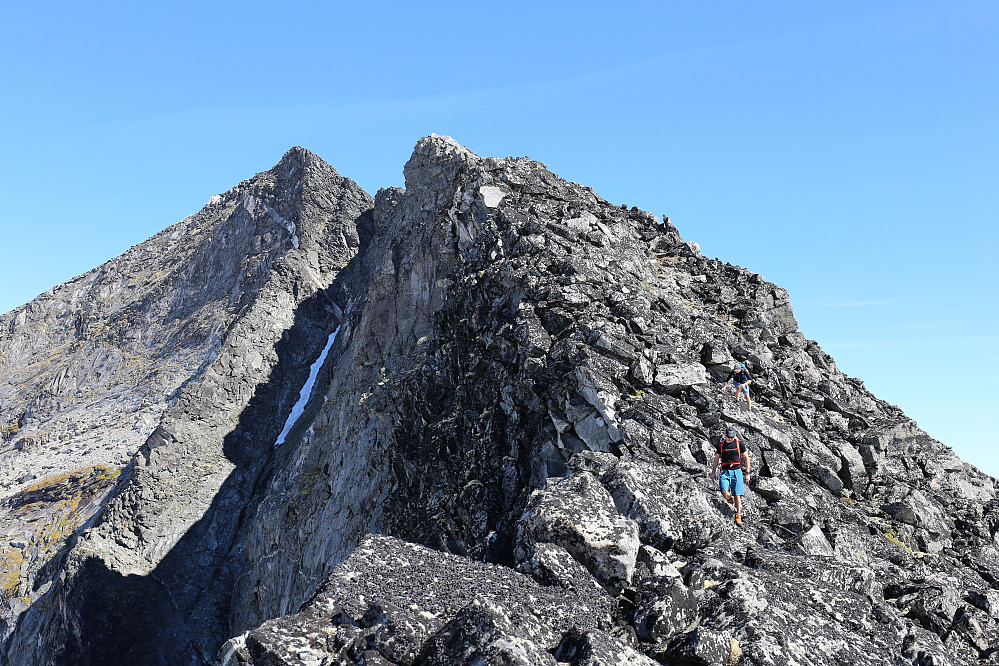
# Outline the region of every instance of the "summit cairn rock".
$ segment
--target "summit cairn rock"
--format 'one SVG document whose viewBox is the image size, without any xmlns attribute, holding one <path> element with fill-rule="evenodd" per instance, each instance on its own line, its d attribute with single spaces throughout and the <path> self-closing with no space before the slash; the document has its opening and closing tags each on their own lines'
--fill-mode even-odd
<svg viewBox="0 0 999 666">
<path fill-rule="evenodd" d="M 0 664 L 267 664 L 643 664 L 872 665 L 995 664 L 999 654 L 999 506 L 996 483 L 922 431 L 896 407 L 878 399 L 798 331 L 788 292 L 748 269 L 704 255 L 671 224 L 637 208 L 615 205 L 527 158 L 480 157 L 447 136 L 420 139 L 404 169 L 405 185 L 368 196 L 308 151 L 293 149 L 278 166 L 213 199 L 205 209 L 94 272 L 58 287 L 2 319 L 4 531 L 0 543 Z M 735 426 L 754 466 L 739 527 L 708 473 L 725 428 Z M 747 364 L 753 376 L 753 412 L 716 388 L 735 359 Z M 281 446 L 273 446 L 310 376 L 314 381 Z"/>
</svg>

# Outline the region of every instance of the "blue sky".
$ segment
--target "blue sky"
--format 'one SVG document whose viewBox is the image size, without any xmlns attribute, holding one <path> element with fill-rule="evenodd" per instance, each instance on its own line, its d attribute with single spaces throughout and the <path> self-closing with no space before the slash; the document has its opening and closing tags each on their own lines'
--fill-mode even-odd
<svg viewBox="0 0 999 666">
<path fill-rule="evenodd" d="M 999 387 L 990 370 L 998 364 L 999 135 L 999 4 L 992 1 L 906 2 L 633 2 L 621 7 L 605 2 L 401 3 L 224 3 L 10 3 L 0 30 L 0 196 L 4 261 L 0 263 L 0 312 L 105 261 L 200 208 L 210 197 L 271 166 L 294 144 L 311 149 L 369 191 L 402 183 L 402 167 L 418 138 L 432 132 L 448 134 L 481 155 L 530 155 L 566 178 L 589 185 L 610 201 L 669 215 L 686 239 L 699 241 L 705 254 L 753 269 L 789 290 L 802 330 L 878 396 L 899 405 L 927 431 L 994 476 L 999 476 L 994 448 Z"/>
</svg>

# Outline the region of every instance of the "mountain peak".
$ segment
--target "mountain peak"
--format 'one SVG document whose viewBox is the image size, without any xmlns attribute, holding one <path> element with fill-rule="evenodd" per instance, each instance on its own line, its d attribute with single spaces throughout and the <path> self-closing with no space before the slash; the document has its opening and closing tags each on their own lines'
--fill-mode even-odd
<svg viewBox="0 0 999 666">
<path fill-rule="evenodd" d="M 279 162 L 269 172 L 289 177 L 302 177 L 306 172 L 316 169 L 334 175 L 339 175 L 334 168 L 313 152 L 300 146 L 294 146 L 284 153 Z"/>
<path fill-rule="evenodd" d="M 203 663 L 218 649 L 221 666 L 311 663 L 570 663 L 713 663 L 994 664 L 999 644 L 999 505 L 996 482 L 958 459 L 897 409 L 872 395 L 799 331 L 787 291 L 744 268 L 706 257 L 648 212 L 616 206 L 527 158 L 482 158 L 445 135 L 420 138 L 405 168 L 406 188 L 382 190 L 375 201 L 301 146 L 138 254 L 40 303 L 18 321 L 0 320 L 0 414 L 13 414 L 0 435 L 3 442 L 40 472 L 0 506 L 0 611 L 2 664 Z M 122 472 L 116 460 L 81 459 L 59 476 L 50 471 L 52 452 L 84 453 L 105 445 L 109 429 L 123 423 L 136 452 Z M 711 462 L 746 466 L 730 471 L 739 501 L 722 495 Z M 722 437 L 735 428 L 743 460 L 719 460 Z M 67 423 L 43 429 L 42 419 L 60 408 Z M 65 532 L 37 534 L 37 525 L 67 525 Z"/>
<path fill-rule="evenodd" d="M 404 168 L 404 172 L 407 189 L 435 182 L 442 179 L 450 183 L 458 174 L 470 167 L 482 162 L 482 158 L 450 137 L 442 135 L 432 134 L 418 140 L 411 157 Z"/>
</svg>

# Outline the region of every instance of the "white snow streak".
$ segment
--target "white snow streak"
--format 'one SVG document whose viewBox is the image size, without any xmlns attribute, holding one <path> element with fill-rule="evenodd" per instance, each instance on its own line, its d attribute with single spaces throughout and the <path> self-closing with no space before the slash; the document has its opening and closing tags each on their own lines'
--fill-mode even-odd
<svg viewBox="0 0 999 666">
<path fill-rule="evenodd" d="M 312 390 L 319 371 L 339 331 L 339 327 L 330 334 L 326 345 L 319 357 L 313 364 L 310 369 L 310 375 L 307 381 L 301 390 L 299 399 L 293 408 L 282 430 L 273 447 L 277 447 L 284 443 L 286 437 L 304 411 L 311 395 Z"/>
</svg>

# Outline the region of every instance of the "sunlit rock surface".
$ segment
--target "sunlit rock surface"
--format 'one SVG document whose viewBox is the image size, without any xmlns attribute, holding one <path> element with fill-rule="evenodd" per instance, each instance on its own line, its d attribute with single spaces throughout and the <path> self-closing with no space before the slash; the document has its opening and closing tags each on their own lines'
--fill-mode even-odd
<svg viewBox="0 0 999 666">
<path fill-rule="evenodd" d="M 208 589 L 233 575 L 220 569 L 239 525 L 240 512 L 265 466 L 266 455 L 310 365 L 340 312 L 328 293 L 329 285 L 360 247 L 355 222 L 373 203 L 368 195 L 310 152 L 295 147 L 277 166 L 216 197 L 202 210 L 97 269 L 3 316 L 4 416 L 14 415 L 2 452 L 5 514 L 0 538 L 9 577 L 0 606 L 7 658 L 13 663 L 142 663 L 150 653 L 163 652 L 162 663 L 179 663 L 176 654 L 190 655 L 187 624 L 208 627 L 199 614 Z M 170 608 L 175 617 L 167 620 L 159 605 Z M 163 637 L 142 634 L 150 626 Z"/>
<path fill-rule="evenodd" d="M 190 286 L 152 289 L 162 298 L 207 302 L 172 318 L 136 305 L 136 340 L 160 340 L 205 316 L 203 348 L 183 347 L 187 365 L 127 379 L 105 402 L 110 421 L 152 424 L 131 437 L 89 436 L 83 403 L 30 402 L 57 383 L 71 393 L 82 368 L 104 358 L 83 344 L 47 347 L 29 334 L 28 315 L 71 332 L 69 311 L 45 296 L 4 316 L 7 349 L 42 349 L 38 361 L 4 352 L 9 444 L 33 432 L 59 433 L 41 444 L 8 445 L 10 491 L 4 509 L 18 521 L 4 556 L 5 664 L 647 664 L 999 664 L 999 512 L 995 481 L 964 463 L 895 408 L 871 395 L 798 330 L 787 292 L 747 269 L 709 258 L 649 213 L 612 204 L 526 158 L 481 158 L 445 136 L 422 138 L 405 168 L 406 187 L 381 190 L 373 200 L 306 151 L 294 150 L 275 169 L 239 186 L 190 219 L 253 226 L 252 237 L 279 247 L 259 275 L 244 267 L 257 243 L 233 231 L 243 245 L 224 250 L 210 229 L 185 244 L 185 252 L 214 252 Z M 735 426 L 754 466 L 740 528 L 708 475 L 719 436 Z M 304 409 L 280 447 L 273 447 L 314 361 L 339 327 Z M 717 386 L 736 359 L 753 373 L 753 411 Z M 124 284 L 171 252 L 159 247 L 177 226 L 132 249 L 153 258 L 119 268 Z M 66 497 L 79 515 L 30 547 L 27 526 L 66 512 Z M 89 296 L 95 311 L 114 312 L 119 286 Z M 149 363 L 166 368 L 171 353 L 161 340 Z M 93 457 L 97 440 L 115 443 L 114 455 Z M 226 284 L 230 313 L 208 286 Z"/>
</svg>

